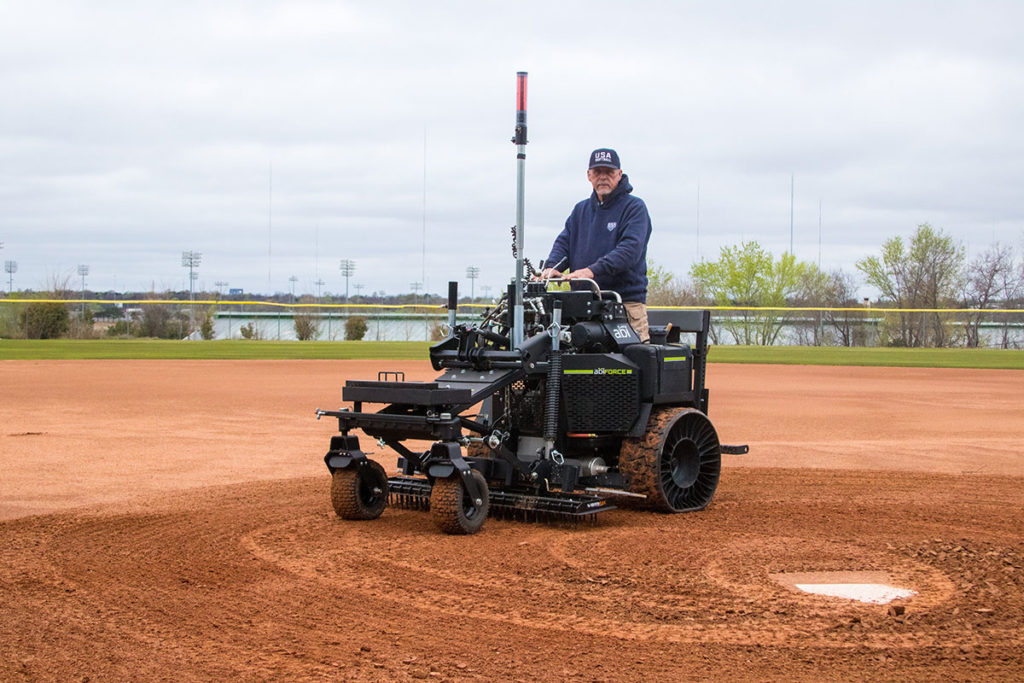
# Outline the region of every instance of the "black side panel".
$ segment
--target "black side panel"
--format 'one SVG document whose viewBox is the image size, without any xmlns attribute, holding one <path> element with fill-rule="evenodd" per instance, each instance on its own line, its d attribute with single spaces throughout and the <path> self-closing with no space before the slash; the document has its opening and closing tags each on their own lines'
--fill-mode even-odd
<svg viewBox="0 0 1024 683">
<path fill-rule="evenodd" d="M 660 392 L 664 394 L 678 394 L 684 392 L 690 392 L 692 388 L 691 374 L 692 368 L 692 357 L 690 347 L 686 345 L 656 346 L 660 371 Z"/>
<path fill-rule="evenodd" d="M 650 344 L 636 344 L 625 348 L 623 354 L 640 368 L 639 399 L 643 402 L 650 402 L 659 391 L 659 384 L 660 376 L 658 347 Z"/>
<path fill-rule="evenodd" d="M 439 387 L 436 382 L 394 382 L 349 380 L 342 389 L 342 400 L 356 402 L 389 403 L 430 406 L 442 406 L 468 402 L 472 394 L 468 389 L 454 389 L 446 387 Z"/>
<path fill-rule="evenodd" d="M 653 326 L 666 326 L 670 324 L 674 327 L 688 333 L 706 332 L 705 310 L 661 310 L 649 308 L 648 313 L 649 324 Z"/>
</svg>

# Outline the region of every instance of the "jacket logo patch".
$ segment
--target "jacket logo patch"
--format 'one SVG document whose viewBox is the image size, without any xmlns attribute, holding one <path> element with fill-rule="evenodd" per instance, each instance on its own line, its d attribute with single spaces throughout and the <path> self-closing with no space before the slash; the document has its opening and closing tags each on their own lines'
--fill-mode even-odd
<svg viewBox="0 0 1024 683">
<path fill-rule="evenodd" d="M 617 222 L 609 222 L 607 225 L 607 231 L 611 231 L 617 228 Z"/>
</svg>

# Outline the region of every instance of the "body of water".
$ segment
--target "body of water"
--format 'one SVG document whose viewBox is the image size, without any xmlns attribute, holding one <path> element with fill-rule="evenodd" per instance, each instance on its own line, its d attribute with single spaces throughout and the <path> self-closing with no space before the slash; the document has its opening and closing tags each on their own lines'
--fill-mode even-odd
<svg viewBox="0 0 1024 683">
<path fill-rule="evenodd" d="M 447 322 L 447 314 L 382 313 L 359 314 L 367 320 L 368 328 L 363 340 L 368 341 L 425 341 L 431 339 L 431 329 Z M 242 339 L 241 328 L 251 324 L 258 338 L 266 340 L 297 340 L 294 321 L 290 311 L 244 315 L 236 311 L 228 312 L 217 312 L 214 322 L 215 339 Z M 345 337 L 345 324 L 349 316 L 323 314 L 317 319 L 319 332 L 316 338 L 322 341 L 343 341 Z M 812 345 L 814 336 L 808 328 L 817 326 L 806 320 L 803 325 L 784 325 L 777 339 L 776 345 Z M 854 336 L 854 345 L 875 345 L 877 341 L 877 327 L 881 320 L 860 321 L 860 329 Z M 982 345 L 991 348 L 1000 346 L 1005 326 L 998 323 L 985 323 L 981 330 Z M 1008 330 L 1012 348 L 1024 348 L 1024 325 L 1013 322 Z M 719 325 L 717 344 L 730 345 L 734 343 L 733 336 Z M 471 323 L 480 320 L 479 313 L 458 316 L 458 322 Z M 821 330 L 829 344 L 836 343 L 826 323 Z"/>
</svg>

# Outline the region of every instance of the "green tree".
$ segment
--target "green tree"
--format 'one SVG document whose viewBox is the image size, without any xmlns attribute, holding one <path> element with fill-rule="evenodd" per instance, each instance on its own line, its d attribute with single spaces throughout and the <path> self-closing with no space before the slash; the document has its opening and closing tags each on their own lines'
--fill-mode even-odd
<svg viewBox="0 0 1024 683">
<path fill-rule="evenodd" d="M 169 306 L 161 304 L 154 303 L 141 305 L 141 318 L 137 328 L 139 337 L 167 338 L 171 335 L 169 331 L 173 326 L 172 312 Z"/>
<path fill-rule="evenodd" d="M 0 306 L 0 338 L 9 338 L 21 335 L 21 326 L 19 320 L 20 315 L 16 306 L 10 305 Z"/>
<path fill-rule="evenodd" d="M 345 323 L 345 340 L 356 341 L 363 339 L 368 329 L 368 323 L 366 318 L 362 316 L 352 316 L 347 319 Z"/>
<path fill-rule="evenodd" d="M 933 309 L 955 306 L 961 288 L 961 274 L 964 263 L 964 249 L 949 236 L 925 223 L 918 226 L 908 245 L 898 236 L 883 242 L 881 255 L 868 257 L 857 261 L 856 266 L 866 277 L 866 282 L 880 291 L 882 300 L 899 309 Z M 901 312 L 887 316 L 883 332 L 886 344 L 905 347 L 948 346 L 955 341 L 950 315 L 934 312 Z"/>
<path fill-rule="evenodd" d="M 239 331 L 242 338 L 248 340 L 258 340 L 262 338 L 261 331 L 253 322 L 250 322 L 240 327 Z"/>
<path fill-rule="evenodd" d="M 796 261 L 792 253 L 785 253 L 777 260 L 754 240 L 735 246 L 722 248 L 718 261 L 702 261 L 691 268 L 691 275 L 699 291 L 711 298 L 715 305 L 738 307 L 740 312 L 722 319 L 721 326 L 731 334 L 736 343 L 750 345 L 771 345 L 777 340 L 784 319 L 777 311 L 752 310 L 761 307 L 780 307 L 788 304 L 788 297 L 796 296 L 811 264 Z"/>
<path fill-rule="evenodd" d="M 297 339 L 303 341 L 315 339 L 319 334 L 319 326 L 317 320 L 311 315 L 307 313 L 296 313 L 294 316 L 294 328 L 296 333 Z"/>
<path fill-rule="evenodd" d="M 212 306 L 204 310 L 199 329 L 202 340 L 212 340 L 217 336 L 214 327 L 214 322 L 216 310 Z"/>
<path fill-rule="evenodd" d="M 19 314 L 19 324 L 24 337 L 30 339 L 53 339 L 61 337 L 68 331 L 70 323 L 70 316 L 67 308 L 64 304 L 56 303 L 32 303 L 25 306 Z"/>
</svg>

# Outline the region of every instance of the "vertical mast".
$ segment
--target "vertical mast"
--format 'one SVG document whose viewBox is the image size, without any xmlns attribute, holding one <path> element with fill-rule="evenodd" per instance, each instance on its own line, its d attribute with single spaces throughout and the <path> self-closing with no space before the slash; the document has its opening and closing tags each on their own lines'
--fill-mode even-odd
<svg viewBox="0 0 1024 683">
<path fill-rule="evenodd" d="M 515 297 L 513 315 L 512 344 L 515 349 L 522 345 L 524 330 L 523 298 L 524 258 L 525 170 L 527 135 L 527 72 L 517 72 L 517 92 L 516 99 L 517 105 L 515 135 L 512 141 L 517 146 L 517 195 L 515 244 L 516 248 Z"/>
</svg>

